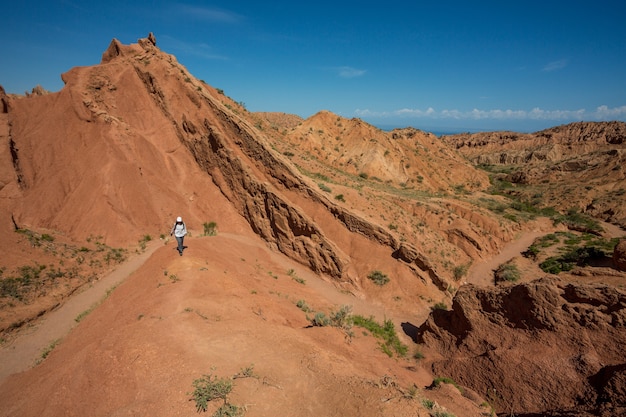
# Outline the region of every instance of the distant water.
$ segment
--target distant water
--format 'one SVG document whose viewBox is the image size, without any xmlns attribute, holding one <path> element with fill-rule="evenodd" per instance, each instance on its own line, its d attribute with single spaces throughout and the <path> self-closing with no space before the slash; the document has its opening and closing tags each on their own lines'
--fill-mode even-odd
<svg viewBox="0 0 626 417">
<path fill-rule="evenodd" d="M 405 128 L 412 127 L 420 130 L 424 132 L 431 133 L 439 137 L 446 135 L 451 135 L 463 133 L 474 133 L 488 131 L 484 129 L 464 129 L 460 128 L 456 129 L 435 128 L 431 129 L 423 127 L 407 126 L 381 125 L 374 125 L 378 128 L 385 131 L 389 131 L 400 128 Z"/>
</svg>

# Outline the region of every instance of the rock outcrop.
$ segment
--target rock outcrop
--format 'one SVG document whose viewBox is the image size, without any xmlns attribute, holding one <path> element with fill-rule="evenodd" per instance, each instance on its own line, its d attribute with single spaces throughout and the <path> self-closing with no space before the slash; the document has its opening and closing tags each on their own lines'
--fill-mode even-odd
<svg viewBox="0 0 626 417">
<path fill-rule="evenodd" d="M 626 397 L 620 395 L 626 388 L 624 373 L 626 362 L 626 293 L 614 287 L 598 285 L 574 285 L 548 279 L 544 279 L 525 284 L 495 288 L 482 288 L 470 285 L 461 287 L 455 296 L 451 311 L 434 310 L 429 318 L 420 328 L 420 340 L 440 354 L 442 358 L 431 361 L 433 375 L 449 377 L 490 399 L 498 412 L 520 415 L 536 415 L 544 413 L 588 412 L 594 415 L 622 415 L 626 410 Z"/>
<path fill-rule="evenodd" d="M 622 271 L 626 271 L 626 240 L 621 240 L 614 249 L 613 257 L 613 261 L 617 269 Z"/>
</svg>

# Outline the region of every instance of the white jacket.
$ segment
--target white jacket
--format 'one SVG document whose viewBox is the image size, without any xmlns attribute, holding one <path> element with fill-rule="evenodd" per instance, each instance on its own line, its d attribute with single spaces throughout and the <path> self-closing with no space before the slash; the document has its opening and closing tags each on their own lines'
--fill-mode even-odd
<svg viewBox="0 0 626 417">
<path fill-rule="evenodd" d="M 175 223 L 175 224 L 172 229 L 170 234 L 174 234 L 177 237 L 184 237 L 187 233 L 187 231 L 186 226 L 184 222 L 180 223 Z"/>
</svg>

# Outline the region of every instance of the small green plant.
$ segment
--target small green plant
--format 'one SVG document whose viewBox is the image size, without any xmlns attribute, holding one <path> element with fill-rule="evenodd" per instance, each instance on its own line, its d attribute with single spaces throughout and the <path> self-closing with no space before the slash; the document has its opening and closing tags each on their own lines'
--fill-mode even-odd
<svg viewBox="0 0 626 417">
<path fill-rule="evenodd" d="M 207 222 L 203 223 L 204 231 L 204 236 L 216 236 L 217 234 L 217 223 L 212 221 L 213 222 Z"/>
<path fill-rule="evenodd" d="M 235 405 L 231 404 L 223 404 L 213 415 L 213 417 L 235 417 L 243 415 L 243 410 L 239 407 Z"/>
<path fill-rule="evenodd" d="M 105 262 L 106 262 L 108 266 L 111 262 L 120 263 L 124 262 L 127 257 L 127 250 L 120 248 L 108 248 L 108 250 L 104 257 Z M 145 248 L 145 246 L 142 247 Z M 104 251 L 104 246 L 103 249 Z"/>
<path fill-rule="evenodd" d="M 147 235 L 149 234 L 145 235 L 139 240 L 140 249 L 145 250 L 147 246 L 147 243 L 151 241 L 152 239 L 151 235 Z"/>
<path fill-rule="evenodd" d="M 322 327 L 329 326 L 331 323 L 330 319 L 326 316 L 326 314 L 322 312 L 317 312 L 311 322 L 312 326 Z"/>
<path fill-rule="evenodd" d="M 354 315 L 352 318 L 352 323 L 367 330 L 375 337 L 382 339 L 381 350 L 391 357 L 394 351 L 399 356 L 404 357 L 408 351 L 408 347 L 401 342 L 396 333 L 394 323 L 390 320 L 384 320 L 383 325 L 381 325 L 375 321 L 373 317 L 366 318 L 359 315 Z"/>
<path fill-rule="evenodd" d="M 335 199 L 339 201 L 344 202 L 346 201 L 343 194 L 339 194 L 335 196 Z"/>
<path fill-rule="evenodd" d="M 55 339 L 57 340 L 51 341 L 49 345 L 44 348 L 40 356 L 40 360 L 37 362 L 39 363 L 48 357 L 48 356 L 54 349 L 58 344 L 60 341 L 60 339 Z"/>
<path fill-rule="evenodd" d="M 306 284 L 306 280 L 305 280 L 302 278 L 298 277 L 294 269 L 290 269 L 287 273 L 293 280 L 301 284 Z"/>
<path fill-rule="evenodd" d="M 442 302 L 439 302 L 435 304 L 431 307 L 431 310 L 447 310 L 447 306 L 446 303 Z"/>
<path fill-rule="evenodd" d="M 390 280 L 387 275 L 378 270 L 376 270 L 371 272 L 368 276 L 369 279 L 373 281 L 376 285 L 382 286 L 388 283 Z"/>
<path fill-rule="evenodd" d="M 312 312 L 312 310 L 308 305 L 305 300 L 299 300 L 296 302 L 296 306 L 300 309 L 306 313 L 311 312 Z"/>
<path fill-rule="evenodd" d="M 331 191 L 332 193 L 332 189 L 323 183 L 318 183 L 318 186 L 322 191 L 330 193 Z"/>
<path fill-rule="evenodd" d="M 426 409 L 431 410 L 434 408 L 435 404 L 436 403 L 432 400 L 428 399 L 422 399 L 422 404 Z"/>
<path fill-rule="evenodd" d="M 576 265 L 583 266 L 587 265 L 591 260 L 604 258 L 606 255 L 602 250 L 597 248 L 594 246 L 585 246 L 572 249 L 560 256 L 551 257 L 539 264 L 540 268 L 545 272 L 553 274 L 557 274 L 563 271 L 571 271 Z"/>
<path fill-rule="evenodd" d="M 438 387 L 441 383 L 450 384 L 456 387 L 459 391 L 459 392 L 463 393 L 463 389 L 451 378 L 447 377 L 438 377 L 433 380 L 431 387 Z"/>
<path fill-rule="evenodd" d="M 453 269 L 453 273 L 454 279 L 458 281 L 459 280 L 464 276 L 466 275 L 469 269 L 469 265 L 458 265 Z"/>
<path fill-rule="evenodd" d="M 418 350 L 413 354 L 413 358 L 418 361 L 425 358 L 424 354 L 420 351 Z"/>
<path fill-rule="evenodd" d="M 79 323 L 85 318 L 97 307 L 99 303 L 94 303 L 91 307 L 86 310 L 82 312 L 74 319 L 76 323 Z"/>
<path fill-rule="evenodd" d="M 342 305 L 337 312 L 333 312 L 330 316 L 330 322 L 332 326 L 342 328 L 340 329 L 349 330 L 352 326 L 352 319 L 351 315 L 352 307 L 348 305 Z"/>
<path fill-rule="evenodd" d="M 506 263 L 499 266 L 495 272 L 495 278 L 497 282 L 504 281 L 515 282 L 519 280 L 521 275 L 516 265 L 512 263 Z"/>
<path fill-rule="evenodd" d="M 209 374 L 193 381 L 194 390 L 192 394 L 196 404 L 196 408 L 198 412 L 207 412 L 208 403 L 213 400 L 220 399 L 224 400 L 224 405 L 227 405 L 227 396 L 232 390 L 233 385 L 231 380 L 226 378 L 219 378 L 216 376 Z"/>
<path fill-rule="evenodd" d="M 241 369 L 233 378 L 233 379 L 242 378 L 253 378 L 257 377 L 254 373 L 254 364 L 253 364 Z"/>
<path fill-rule="evenodd" d="M 404 393 L 403 391 L 403 396 L 404 398 L 412 400 L 417 398 L 418 390 L 418 389 L 417 385 L 414 384 L 408 388 Z"/>
</svg>

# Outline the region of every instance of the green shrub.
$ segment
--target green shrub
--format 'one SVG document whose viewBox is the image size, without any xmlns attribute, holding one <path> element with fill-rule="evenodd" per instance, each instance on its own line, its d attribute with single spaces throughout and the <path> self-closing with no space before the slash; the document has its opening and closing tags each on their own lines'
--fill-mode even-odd
<svg viewBox="0 0 626 417">
<path fill-rule="evenodd" d="M 603 228 L 598 221 L 582 213 L 578 212 L 574 209 L 570 209 L 565 215 L 559 215 L 554 218 L 555 223 L 562 223 L 566 224 L 569 228 L 577 230 L 582 230 L 594 232 L 602 232 Z"/>
<path fill-rule="evenodd" d="M 437 387 L 442 383 L 450 384 L 454 386 L 462 393 L 463 393 L 463 389 L 451 378 L 447 377 L 438 377 L 434 379 L 432 384 L 430 385 L 433 387 Z"/>
<path fill-rule="evenodd" d="M 330 319 L 322 312 L 317 312 L 311 322 L 312 325 L 315 326 L 322 327 L 329 326 L 331 323 Z"/>
<path fill-rule="evenodd" d="M 404 357 L 407 353 L 408 347 L 401 342 L 396 333 L 394 323 L 390 320 L 384 320 L 383 325 L 382 326 L 374 320 L 370 315 L 369 319 L 359 315 L 354 315 L 352 318 L 352 323 L 357 326 L 367 329 L 373 336 L 382 339 L 381 350 L 391 357 L 395 351 L 398 356 Z"/>
<path fill-rule="evenodd" d="M 330 317 L 330 322 L 332 326 L 341 328 L 347 330 L 351 328 L 352 324 L 352 319 L 351 315 L 352 307 L 348 305 L 342 305 L 338 311 L 331 314 Z"/>
<path fill-rule="evenodd" d="M 387 275 L 378 270 L 376 270 L 371 272 L 368 276 L 369 279 L 373 281 L 376 285 L 382 286 L 388 283 L 390 280 Z"/>
<path fill-rule="evenodd" d="M 324 184 L 325 183 L 318 183 L 318 185 L 321 190 L 329 193 L 332 192 L 332 189 Z"/>
<path fill-rule="evenodd" d="M 439 302 L 435 304 L 431 307 L 431 310 L 447 310 L 447 306 L 446 303 L 442 302 Z"/>
<path fill-rule="evenodd" d="M 216 236 L 217 234 L 217 223 L 212 221 L 213 222 L 207 222 L 203 223 L 204 233 L 205 236 Z"/>
<path fill-rule="evenodd" d="M 464 276 L 466 275 L 469 269 L 469 265 L 459 265 L 454 268 L 453 273 L 454 279 L 458 281 L 459 280 Z"/>
<path fill-rule="evenodd" d="M 208 403 L 209 402 L 216 399 L 222 399 L 226 406 L 227 396 L 232 391 L 232 381 L 229 379 L 217 377 L 209 374 L 193 381 L 194 391 L 192 394 L 196 404 L 197 412 L 207 411 Z"/>
<path fill-rule="evenodd" d="M 343 194 L 339 194 L 335 196 L 335 199 L 339 201 L 344 202 L 346 201 Z"/>
<path fill-rule="evenodd" d="M 423 399 L 422 402 L 422 404 L 426 409 L 431 410 L 434 408 L 435 404 L 436 403 L 432 400 L 428 399 Z"/>
<path fill-rule="evenodd" d="M 537 246 L 533 244 L 534 245 L 529 246 L 529 248 L 521 254 L 525 257 L 528 258 L 535 260 L 537 259 L 537 255 L 539 254 L 540 250 Z"/>
<path fill-rule="evenodd" d="M 305 300 L 298 300 L 296 304 L 297 307 L 306 313 L 310 312 L 312 311 L 310 307 L 308 305 Z"/>
<path fill-rule="evenodd" d="M 232 404 L 225 404 L 219 408 L 213 415 L 213 417 L 235 417 L 243 415 L 243 410 L 239 407 Z"/>
<path fill-rule="evenodd" d="M 576 265 L 581 266 L 585 266 L 592 260 L 597 259 L 601 259 L 606 256 L 605 252 L 593 246 L 585 246 L 569 250 L 564 255 L 551 257 L 540 263 L 540 267 L 545 273 L 557 274 L 563 271 L 571 271 Z"/>
<path fill-rule="evenodd" d="M 520 279 L 520 272 L 515 264 L 507 263 L 508 264 L 503 264 L 499 266 L 495 272 L 496 281 L 504 281 L 515 282 Z"/>
</svg>

